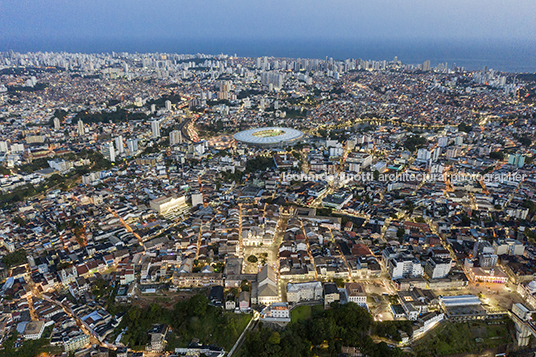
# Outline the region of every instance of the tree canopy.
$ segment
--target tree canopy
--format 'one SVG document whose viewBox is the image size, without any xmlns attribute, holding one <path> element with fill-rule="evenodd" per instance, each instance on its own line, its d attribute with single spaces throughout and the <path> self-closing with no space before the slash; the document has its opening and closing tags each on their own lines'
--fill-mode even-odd
<svg viewBox="0 0 536 357">
<path fill-rule="evenodd" d="M 311 319 L 298 321 L 290 324 L 282 331 L 275 332 L 271 329 L 261 327 L 256 331 L 249 333 L 241 351 L 243 356 L 272 356 L 285 357 L 323 355 L 338 356 L 343 346 L 359 347 L 362 352 L 369 356 L 403 356 L 402 350 L 389 348 L 385 343 L 375 344 L 369 336 L 371 332 L 379 336 L 396 339 L 401 339 L 399 330 L 408 331 L 411 335 L 411 323 L 406 322 L 375 323 L 371 315 L 364 309 L 353 303 L 341 305 L 334 303 L 329 310 L 314 310 Z"/>
</svg>

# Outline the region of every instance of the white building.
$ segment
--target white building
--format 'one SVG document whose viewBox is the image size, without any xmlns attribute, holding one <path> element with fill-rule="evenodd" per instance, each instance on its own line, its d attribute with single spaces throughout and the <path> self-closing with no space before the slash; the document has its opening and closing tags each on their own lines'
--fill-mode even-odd
<svg viewBox="0 0 536 357">
<path fill-rule="evenodd" d="M 350 164 L 351 163 L 359 164 L 361 168 L 365 168 L 371 165 L 372 161 L 372 156 L 368 154 L 364 153 L 351 153 L 348 157 L 346 161 Z"/>
<path fill-rule="evenodd" d="M 279 302 L 277 303 L 273 303 L 269 306 L 264 309 L 261 313 L 261 320 L 265 320 L 268 321 L 272 320 L 281 321 L 286 321 L 290 322 L 290 311 L 287 303 L 283 302 Z"/>
<path fill-rule="evenodd" d="M 12 144 L 10 148 L 11 153 L 20 153 L 24 152 L 24 144 L 20 143 L 14 143 L 16 144 Z"/>
<path fill-rule="evenodd" d="M 82 120 L 80 118 L 77 123 L 77 131 L 78 135 L 83 136 L 85 132 L 84 124 Z"/>
<path fill-rule="evenodd" d="M 138 151 L 139 150 L 138 145 L 138 140 L 136 139 L 130 139 L 126 141 L 127 145 L 127 148 L 129 152 L 130 155 L 135 155 Z"/>
<path fill-rule="evenodd" d="M 524 285 L 525 284 L 519 284 L 517 287 L 517 292 L 532 309 L 536 309 L 536 281 L 534 280 L 528 284 Z"/>
<path fill-rule="evenodd" d="M 123 137 L 121 135 L 114 138 L 115 146 L 117 150 L 118 154 L 122 154 L 124 151 Z"/>
<path fill-rule="evenodd" d="M 105 143 L 101 146 L 101 152 L 105 159 L 109 160 L 107 161 L 115 162 L 115 151 L 112 141 Z"/>
<path fill-rule="evenodd" d="M 54 159 L 48 161 L 49 166 L 54 169 L 60 172 L 60 173 L 64 173 L 71 169 L 73 167 L 73 163 L 72 162 L 58 159 Z"/>
<path fill-rule="evenodd" d="M 302 301 L 321 300 L 323 290 L 321 282 L 311 281 L 312 282 L 296 283 L 287 283 L 287 301 L 291 303 L 296 303 Z"/>
<path fill-rule="evenodd" d="M 180 130 L 174 130 L 170 132 L 169 137 L 170 145 L 172 146 L 183 143 L 182 142 L 182 134 Z"/>
<path fill-rule="evenodd" d="M 417 154 L 417 159 L 420 160 L 426 161 L 430 160 L 431 156 L 431 152 L 428 150 L 424 148 L 419 148 Z"/>
<path fill-rule="evenodd" d="M 186 206 L 186 196 L 164 196 L 150 201 L 150 207 L 154 210 L 160 214 L 165 214 L 173 210 L 177 210 Z"/>
<path fill-rule="evenodd" d="M 389 260 L 388 266 L 390 275 L 393 280 L 410 277 L 414 278 L 423 276 L 424 270 L 421 264 L 417 259 L 412 256 L 400 256 Z"/>
<path fill-rule="evenodd" d="M 46 322 L 38 320 L 40 321 L 31 321 L 26 324 L 23 335 L 25 339 L 37 340 L 41 338 L 43 332 L 45 327 L 45 323 Z"/>
<path fill-rule="evenodd" d="M 523 244 L 517 240 L 511 239 L 498 239 L 492 243 L 495 250 L 495 255 L 523 255 L 525 248 Z"/>
<path fill-rule="evenodd" d="M 151 124 L 152 138 L 159 138 L 160 136 L 160 124 L 161 124 L 159 120 L 154 120 L 150 122 L 152 123 Z"/>
<path fill-rule="evenodd" d="M 345 286 L 346 293 L 348 300 L 348 302 L 353 302 L 361 306 L 366 306 L 367 296 L 363 284 L 359 283 L 346 283 Z"/>
<path fill-rule="evenodd" d="M 277 278 L 276 274 L 274 270 L 271 266 L 265 265 L 262 269 L 257 276 L 257 282 L 252 283 L 252 294 L 251 298 L 253 304 L 261 304 L 266 305 L 280 301 L 277 283 Z"/>
<path fill-rule="evenodd" d="M 200 204 L 203 205 L 203 194 L 199 192 L 195 192 L 197 193 L 192 193 L 191 197 L 192 203 L 192 207 L 194 207 Z"/>
<path fill-rule="evenodd" d="M 426 274 L 432 279 L 443 278 L 447 276 L 451 269 L 452 258 L 431 257 L 427 262 L 425 268 Z"/>
<path fill-rule="evenodd" d="M 5 141 L 0 141 L 0 152 L 7 152 L 9 151 L 8 147 L 8 143 Z"/>
</svg>

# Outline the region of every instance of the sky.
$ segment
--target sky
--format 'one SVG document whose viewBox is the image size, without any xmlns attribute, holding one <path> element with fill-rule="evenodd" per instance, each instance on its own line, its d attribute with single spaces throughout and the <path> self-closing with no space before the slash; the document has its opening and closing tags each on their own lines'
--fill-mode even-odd
<svg viewBox="0 0 536 357">
<path fill-rule="evenodd" d="M 534 40 L 536 32 L 536 3 L 532 0 L 325 0 L 187 0 L 0 0 L 0 45 L 20 41 L 28 41 L 35 43 L 51 41 L 137 40 L 144 41 L 168 39 L 193 41 L 214 39 L 227 40 L 333 40 L 348 39 L 373 40 L 484 40 L 519 41 Z"/>
</svg>

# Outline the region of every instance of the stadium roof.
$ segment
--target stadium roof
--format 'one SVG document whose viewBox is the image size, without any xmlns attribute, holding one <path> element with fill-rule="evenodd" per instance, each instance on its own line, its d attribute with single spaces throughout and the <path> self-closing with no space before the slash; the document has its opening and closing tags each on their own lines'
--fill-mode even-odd
<svg viewBox="0 0 536 357">
<path fill-rule="evenodd" d="M 294 141 L 300 139 L 304 134 L 300 131 L 295 129 L 283 127 L 265 127 L 263 128 L 258 128 L 246 130 L 235 134 L 234 137 L 237 141 L 255 145 L 276 145 L 281 143 Z"/>
</svg>

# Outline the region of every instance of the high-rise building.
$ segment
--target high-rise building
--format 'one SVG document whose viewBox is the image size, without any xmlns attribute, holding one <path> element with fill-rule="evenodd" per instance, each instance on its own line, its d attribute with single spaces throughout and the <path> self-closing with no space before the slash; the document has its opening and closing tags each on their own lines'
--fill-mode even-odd
<svg viewBox="0 0 536 357">
<path fill-rule="evenodd" d="M 53 121 L 55 130 L 59 130 L 61 126 L 61 124 L 59 118 L 55 117 Z"/>
<path fill-rule="evenodd" d="M 160 136 L 160 121 L 158 120 L 151 121 L 152 138 L 159 138 Z"/>
<path fill-rule="evenodd" d="M 458 155 L 458 151 L 457 147 L 451 147 L 453 148 L 448 148 L 446 154 L 447 159 L 451 159 L 457 157 Z"/>
<path fill-rule="evenodd" d="M 112 141 L 104 143 L 101 147 L 101 152 L 105 159 L 106 159 L 112 162 L 115 162 L 115 150 Z"/>
<path fill-rule="evenodd" d="M 118 152 L 118 154 L 122 154 L 124 151 L 123 137 L 121 135 L 116 137 L 115 136 L 114 142 L 115 140 L 115 146 Z"/>
<path fill-rule="evenodd" d="M 430 71 L 431 67 L 430 62 L 430 60 L 426 60 L 423 64 L 422 66 L 422 70 L 425 71 Z"/>
<path fill-rule="evenodd" d="M 508 162 L 511 166 L 512 165 L 516 166 L 520 168 L 524 166 L 525 161 L 525 157 L 523 155 L 517 154 L 514 155 L 510 154 L 508 158 Z"/>
<path fill-rule="evenodd" d="M 126 141 L 127 147 L 127 149 L 129 153 L 129 155 L 133 155 L 137 153 L 138 151 L 138 139 L 130 139 Z"/>
<path fill-rule="evenodd" d="M 284 79 L 284 75 L 278 72 L 263 72 L 261 76 L 261 82 L 263 85 L 267 85 L 272 84 L 274 88 L 279 89 L 281 89 L 283 85 Z"/>
<path fill-rule="evenodd" d="M 173 108 L 171 106 L 171 102 L 170 100 L 166 100 L 165 103 L 165 108 L 168 112 L 169 111 Z"/>
<path fill-rule="evenodd" d="M 0 141 L 0 152 L 8 152 L 9 148 L 8 150 L 8 143 L 5 141 Z"/>
<path fill-rule="evenodd" d="M 78 135 L 83 136 L 85 132 L 83 120 L 79 119 L 77 125 L 77 131 Z"/>
<path fill-rule="evenodd" d="M 420 148 L 422 149 L 419 149 L 417 155 L 417 159 L 422 160 L 430 160 L 431 156 L 431 152 L 428 150 L 424 148 Z"/>
<path fill-rule="evenodd" d="M 182 134 L 180 130 L 174 130 L 170 132 L 169 137 L 170 144 L 171 146 L 176 145 L 182 143 Z"/>
</svg>

